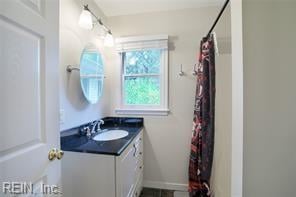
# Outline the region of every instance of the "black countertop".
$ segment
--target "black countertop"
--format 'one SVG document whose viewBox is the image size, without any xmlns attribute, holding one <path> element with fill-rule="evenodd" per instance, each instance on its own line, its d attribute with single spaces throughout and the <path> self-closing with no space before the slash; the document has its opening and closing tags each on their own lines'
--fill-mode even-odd
<svg viewBox="0 0 296 197">
<path fill-rule="evenodd" d="M 103 119 L 106 124 L 101 125 L 101 129 L 105 129 L 110 130 L 115 129 L 119 129 L 128 131 L 128 136 L 120 139 L 108 141 L 95 141 L 91 138 L 89 139 L 85 135 L 81 135 L 79 131 L 81 127 L 86 125 L 82 125 L 78 127 L 67 130 L 61 132 L 61 149 L 64 151 L 81 152 L 99 154 L 103 154 L 119 156 L 143 128 L 143 118 L 128 118 L 108 117 Z"/>
</svg>

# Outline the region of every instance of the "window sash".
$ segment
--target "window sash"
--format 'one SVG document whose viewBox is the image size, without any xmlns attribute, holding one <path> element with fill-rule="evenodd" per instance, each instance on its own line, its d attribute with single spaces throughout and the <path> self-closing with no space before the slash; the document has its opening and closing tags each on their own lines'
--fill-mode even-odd
<svg viewBox="0 0 296 197">
<path fill-rule="evenodd" d="M 122 114 L 155 115 L 168 115 L 169 111 L 168 106 L 168 48 L 166 47 L 147 47 L 150 45 L 148 44 L 143 47 L 144 45 L 140 47 L 130 47 L 131 45 L 125 48 L 125 47 L 118 51 L 121 57 L 121 88 L 120 107 L 115 110 L 117 114 Z M 159 77 L 160 87 L 160 104 L 158 105 L 145 104 L 141 105 L 135 104 L 125 104 L 125 94 L 124 96 L 125 86 L 124 81 L 126 77 Z M 126 74 L 125 69 L 124 61 L 125 61 L 124 56 L 126 52 L 133 51 L 148 50 L 152 49 L 161 49 L 161 54 L 160 58 L 161 64 L 160 63 L 159 73 L 150 73 L 130 74 Z M 154 39 L 151 36 L 151 40 L 147 40 L 147 43 Z M 168 41 L 162 43 L 167 46 Z M 136 42 L 136 39 L 134 39 L 133 42 Z M 142 40 L 145 40 L 144 36 Z"/>
<path fill-rule="evenodd" d="M 163 74 L 164 60 L 163 62 L 164 56 L 164 50 L 162 50 L 160 58 L 161 58 L 160 71 L 160 73 L 151 73 L 131 74 L 125 74 L 125 64 L 124 66 L 125 58 L 125 52 L 122 52 L 121 55 L 122 72 L 121 73 L 122 77 L 121 88 L 121 107 L 123 108 L 134 109 L 132 108 L 137 109 L 141 108 L 143 109 L 147 109 L 151 108 L 156 109 L 162 108 L 164 104 L 164 93 L 163 95 L 164 90 L 163 77 L 162 72 Z M 157 77 L 159 78 L 160 86 L 160 104 L 126 104 L 125 86 L 124 82 L 126 77 Z M 149 48 L 146 49 L 149 50 Z"/>
<path fill-rule="evenodd" d="M 154 77 L 161 76 L 161 74 L 123 74 L 123 76 L 128 77 Z"/>
</svg>

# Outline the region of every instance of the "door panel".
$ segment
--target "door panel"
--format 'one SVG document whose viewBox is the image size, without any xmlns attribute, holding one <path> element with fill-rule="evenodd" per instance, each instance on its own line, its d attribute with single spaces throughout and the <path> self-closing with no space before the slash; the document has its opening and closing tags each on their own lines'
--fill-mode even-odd
<svg viewBox="0 0 296 197">
<path fill-rule="evenodd" d="M 58 45 L 59 0 L 1 0 L 0 13 L 0 88 L 1 95 L 0 100 L 0 183 L 2 187 L 2 181 L 23 181 L 35 183 L 56 184 L 60 182 L 60 162 L 56 160 L 51 163 L 48 159 L 48 153 L 51 148 L 59 148 L 58 97 Z"/>
<path fill-rule="evenodd" d="M 7 112 L 5 114 L 1 114 L 1 126 L 4 132 L 1 132 L 1 138 L 6 140 L 0 144 L 0 152 L 12 152 L 21 149 L 27 148 L 33 145 L 45 142 L 44 117 L 44 109 L 42 109 L 41 103 L 44 103 L 45 98 L 41 90 L 44 89 L 42 82 L 44 81 L 40 78 L 41 72 L 44 76 L 44 57 L 40 55 L 45 47 L 41 46 L 44 41 L 39 37 L 21 27 L 17 26 L 9 21 L 0 18 L 0 29 L 3 51 L 1 54 L 1 60 L 2 64 L 7 66 L 1 66 L 0 80 L 2 97 L 0 99 L 1 111 Z M 25 134 L 19 137 L 21 131 Z"/>
<path fill-rule="evenodd" d="M 45 16 L 44 10 L 45 6 L 45 1 L 43 0 L 21 0 L 23 4 L 27 6 L 38 14 L 43 17 Z"/>
</svg>

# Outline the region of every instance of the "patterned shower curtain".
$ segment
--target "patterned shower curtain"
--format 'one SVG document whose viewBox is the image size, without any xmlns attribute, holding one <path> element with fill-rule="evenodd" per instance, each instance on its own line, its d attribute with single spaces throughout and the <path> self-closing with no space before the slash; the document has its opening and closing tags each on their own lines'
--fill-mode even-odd
<svg viewBox="0 0 296 197">
<path fill-rule="evenodd" d="M 215 53 L 213 35 L 208 38 L 203 38 L 200 45 L 199 65 L 198 68 L 195 102 L 193 124 L 190 159 L 189 164 L 189 191 L 191 197 L 206 197 L 211 196 L 210 180 L 211 176 L 213 158 L 214 146 L 215 111 Z"/>
</svg>

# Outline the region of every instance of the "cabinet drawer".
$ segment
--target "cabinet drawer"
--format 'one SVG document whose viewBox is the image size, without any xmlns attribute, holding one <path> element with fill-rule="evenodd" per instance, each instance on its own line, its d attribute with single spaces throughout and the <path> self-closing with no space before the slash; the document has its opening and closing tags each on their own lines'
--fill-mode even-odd
<svg viewBox="0 0 296 197">
<path fill-rule="evenodd" d="M 139 170 L 136 176 L 137 177 L 136 180 L 134 192 L 133 197 L 139 197 L 141 194 L 142 190 L 143 174 L 143 168 Z"/>
<path fill-rule="evenodd" d="M 134 155 L 137 159 L 143 156 L 143 147 L 142 143 L 138 143 L 140 144 L 134 144 Z"/>
<path fill-rule="evenodd" d="M 134 156 L 136 160 L 136 163 L 142 163 L 143 161 L 143 132 L 141 132 L 134 141 L 133 145 L 134 151 Z"/>
<path fill-rule="evenodd" d="M 138 152 L 140 153 L 135 157 L 136 163 L 136 167 L 138 172 L 138 169 L 142 169 L 143 167 L 143 154 L 139 154 L 142 152 Z"/>
<path fill-rule="evenodd" d="M 143 143 L 143 132 L 141 131 L 139 135 L 135 138 L 134 143 L 136 146 L 137 146 Z"/>
</svg>

